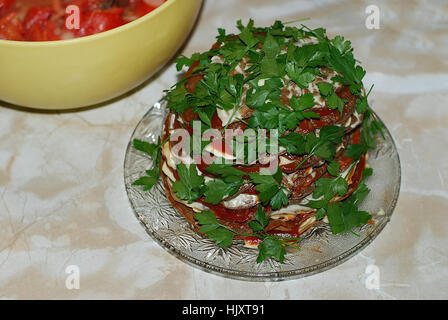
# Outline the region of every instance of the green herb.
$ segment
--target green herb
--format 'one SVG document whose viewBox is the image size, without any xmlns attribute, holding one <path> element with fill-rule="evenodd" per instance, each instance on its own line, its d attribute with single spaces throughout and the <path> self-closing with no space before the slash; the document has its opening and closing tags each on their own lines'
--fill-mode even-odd
<svg viewBox="0 0 448 320">
<path fill-rule="evenodd" d="M 337 176 L 339 175 L 340 167 L 340 163 L 336 161 L 331 161 L 328 166 L 327 169 L 328 172 L 333 176 Z"/>
<path fill-rule="evenodd" d="M 366 223 L 371 219 L 371 215 L 364 211 L 359 211 L 356 204 L 348 201 L 343 202 L 329 203 L 327 209 L 327 215 L 330 225 L 331 229 L 334 234 L 345 232 L 352 232 L 352 229 Z"/>
<path fill-rule="evenodd" d="M 326 214 L 326 212 L 325 208 L 320 208 L 316 211 L 315 218 L 317 220 L 324 218 Z"/>
<path fill-rule="evenodd" d="M 298 101 L 297 104 L 297 108 L 294 112 L 288 109 L 278 108 L 277 109 L 275 103 L 268 103 L 261 107 L 256 110 L 252 115 L 247 124 L 252 128 L 278 129 L 281 134 L 286 130 L 294 130 L 297 126 L 300 120 L 308 119 L 319 118 L 319 115 L 314 112 L 310 111 L 304 111 L 298 110 Z M 292 106 L 294 109 L 296 105 L 293 98 Z"/>
<path fill-rule="evenodd" d="M 208 211 L 202 211 L 199 213 L 195 213 L 194 217 L 202 227 L 199 230 L 199 231 L 207 234 L 209 238 L 213 240 L 221 247 L 225 248 L 231 245 L 235 233 L 227 228 L 219 224 L 218 220 L 213 212 L 206 210 Z"/>
<path fill-rule="evenodd" d="M 141 177 L 132 184 L 138 186 L 143 186 L 143 190 L 145 191 L 149 190 L 156 184 L 159 179 L 160 175 L 160 155 L 161 145 L 160 138 L 157 144 L 150 143 L 136 139 L 133 140 L 133 144 L 134 148 L 145 153 L 151 157 L 153 162 L 153 166 L 151 170 L 146 170 L 146 176 Z"/>
<path fill-rule="evenodd" d="M 262 206 L 258 206 L 255 216 L 255 220 L 250 221 L 249 225 L 254 233 L 248 234 L 236 232 L 220 224 L 214 213 L 208 210 L 199 212 L 194 215 L 194 217 L 201 226 L 199 231 L 206 234 L 210 239 L 216 242 L 218 246 L 225 248 L 230 246 L 235 236 L 242 236 L 255 237 L 261 240 L 258 246 L 259 253 L 256 262 L 260 263 L 270 257 L 282 263 L 283 263 L 286 252 L 285 246 L 289 246 L 298 249 L 297 242 L 301 239 L 297 238 L 283 237 L 269 235 L 265 230 L 270 220 Z"/>
<path fill-rule="evenodd" d="M 346 155 L 350 158 L 356 160 L 360 159 L 367 151 L 371 149 L 375 149 L 377 144 L 376 138 L 376 134 L 372 133 L 373 128 L 367 117 L 365 117 L 362 124 L 361 133 L 361 144 L 351 144 L 347 146 Z"/>
<path fill-rule="evenodd" d="M 299 109 L 300 111 L 314 107 L 315 103 L 314 99 L 314 95 L 311 93 L 308 93 L 301 95 L 298 101 Z"/>
<path fill-rule="evenodd" d="M 332 92 L 334 92 L 333 85 L 329 83 L 325 82 L 318 82 L 317 85 L 322 96 L 327 96 Z"/>
<path fill-rule="evenodd" d="M 366 223 L 371 219 L 371 215 L 364 211 L 358 210 L 358 205 L 363 201 L 370 191 L 364 183 L 364 179 L 372 174 L 372 169 L 365 169 L 359 185 L 353 193 L 345 200 L 338 202 L 331 201 L 337 196 L 346 196 L 348 189 L 348 183 L 341 175 L 333 179 L 323 177 L 316 182 L 316 186 L 313 192 L 313 198 L 318 200 L 311 200 L 306 205 L 317 210 L 316 215 L 316 219 L 323 218 L 326 214 L 328 218 L 331 230 L 335 234 L 343 232 L 353 232 L 352 229 Z M 355 170 L 356 164 L 354 164 L 351 170 Z"/>
<path fill-rule="evenodd" d="M 323 177 L 317 180 L 315 189 L 313 191 L 313 198 L 317 199 L 322 196 L 325 200 L 329 201 L 336 196 L 344 196 L 347 192 L 348 188 L 348 184 L 346 180 L 340 176 L 336 178 L 332 179 Z"/>
<path fill-rule="evenodd" d="M 202 186 L 204 182 L 204 177 L 199 175 L 195 164 L 190 164 L 189 167 L 182 163 L 177 164 L 176 168 L 180 179 L 173 183 L 172 187 L 175 192 L 177 197 L 190 203 L 198 199 L 202 195 L 203 191 Z"/>
<path fill-rule="evenodd" d="M 205 198 L 204 199 L 205 202 L 213 204 L 217 204 L 222 201 L 226 197 L 231 196 L 237 192 L 243 184 L 243 180 L 236 181 L 230 182 L 230 183 L 220 179 L 213 179 L 205 185 L 205 189 L 204 194 Z"/>
<path fill-rule="evenodd" d="M 215 175 L 220 175 L 224 177 L 224 178 L 229 177 L 237 176 L 238 177 L 242 177 L 247 174 L 243 171 L 237 169 L 230 164 L 223 164 L 211 163 L 210 165 L 206 167 L 206 171 Z"/>
<path fill-rule="evenodd" d="M 305 145 L 306 141 L 305 137 L 301 134 L 296 132 L 292 132 L 288 134 L 283 136 L 279 136 L 279 145 L 284 146 L 289 154 L 297 154 L 299 155 L 305 152 Z"/>
<path fill-rule="evenodd" d="M 339 97 L 335 92 L 334 92 L 330 94 L 327 100 L 328 102 L 328 107 L 331 109 L 338 109 L 341 115 L 344 107 L 344 100 Z"/>
<path fill-rule="evenodd" d="M 265 205 L 269 203 L 274 211 L 288 204 L 289 200 L 285 192 L 285 188 L 280 184 L 282 177 L 282 173 L 279 167 L 274 175 L 262 174 L 257 172 L 249 173 L 249 176 L 252 183 L 256 184 L 255 190 L 260 191 L 259 198 Z"/>
<path fill-rule="evenodd" d="M 305 136 L 305 143 L 302 147 L 300 154 L 308 154 L 306 158 L 296 167 L 297 169 L 310 158 L 315 155 L 329 161 L 333 158 L 336 152 L 336 145 L 342 142 L 342 137 L 346 128 L 333 125 L 334 126 L 326 126 L 322 127 L 319 133 L 319 137 L 316 136 L 314 132 L 311 133 Z"/>
</svg>

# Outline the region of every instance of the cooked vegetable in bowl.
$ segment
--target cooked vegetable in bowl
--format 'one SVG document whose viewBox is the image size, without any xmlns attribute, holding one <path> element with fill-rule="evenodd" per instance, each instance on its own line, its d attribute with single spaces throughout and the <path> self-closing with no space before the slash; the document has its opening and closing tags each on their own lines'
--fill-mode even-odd
<svg viewBox="0 0 448 320">
<path fill-rule="evenodd" d="M 109 30 L 123 25 L 149 13 L 165 2 L 167 0 L 32 0 L 0 0 L 0 39 L 22 41 L 50 41 L 66 39 L 90 35 Z M 73 8 L 74 5 L 79 11 L 79 24 L 78 28 L 68 28 L 66 22 L 71 17 L 66 13 L 66 8 Z"/>
<path fill-rule="evenodd" d="M 87 35 L 104 27 L 90 29 L 81 16 L 80 28 L 85 26 L 86 36 L 55 41 L 22 41 L 0 40 L 0 100 L 22 106 L 41 109 L 72 109 L 99 103 L 116 97 L 136 87 L 156 72 L 172 57 L 185 40 L 191 29 L 201 6 L 202 0 L 168 0 L 154 10 L 135 20 L 103 32 Z M 49 33 L 36 22 L 35 38 L 48 37 Z M 93 9 L 91 16 L 101 13 L 100 9 Z M 25 19 L 23 12 L 14 19 Z M 30 31 L 28 35 L 24 32 L 24 37 L 32 37 L 34 33 Z M 12 6 L 7 8 L 3 5 L 0 10 L 12 10 Z M 8 29 L 0 28 L 0 33 Z"/>
</svg>

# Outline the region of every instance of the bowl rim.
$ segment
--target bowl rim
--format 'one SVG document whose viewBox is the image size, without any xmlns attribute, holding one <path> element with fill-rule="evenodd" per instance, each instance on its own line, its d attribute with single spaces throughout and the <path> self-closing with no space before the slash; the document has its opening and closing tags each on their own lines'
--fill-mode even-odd
<svg viewBox="0 0 448 320">
<path fill-rule="evenodd" d="M 24 41 L 8 40 L 0 39 L 0 46 L 23 47 L 30 47 L 34 48 L 39 47 L 52 47 L 68 45 L 85 42 L 95 41 L 96 39 L 108 37 L 118 33 L 125 32 L 125 30 L 130 29 L 151 19 L 158 14 L 166 10 L 177 3 L 183 0 L 168 0 L 152 11 L 143 16 L 136 19 L 121 26 L 105 31 L 95 34 L 87 36 L 69 39 L 49 41 Z"/>
</svg>

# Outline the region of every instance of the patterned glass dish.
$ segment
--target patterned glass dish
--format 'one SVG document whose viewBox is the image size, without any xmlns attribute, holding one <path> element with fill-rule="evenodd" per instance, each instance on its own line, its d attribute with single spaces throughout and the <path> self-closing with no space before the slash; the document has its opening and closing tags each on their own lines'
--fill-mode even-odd
<svg viewBox="0 0 448 320">
<path fill-rule="evenodd" d="M 391 218 L 399 194 L 401 178 L 400 162 L 396 147 L 387 128 L 384 133 L 385 138 L 378 136 L 377 149 L 369 152 L 368 164 L 374 169 L 373 175 L 365 180 L 371 191 L 359 208 L 372 214 L 374 224 L 367 224 L 353 231 L 359 236 L 352 233 L 333 235 L 327 223 L 321 221 L 304 234 L 300 243 L 300 251 L 287 252 L 283 265 L 271 258 L 258 264 L 256 261 L 258 250 L 244 246 L 243 242 L 234 241 L 233 245 L 225 249 L 219 247 L 211 240 L 195 232 L 181 214 L 176 211 L 168 200 L 161 180 L 149 191 L 143 191 L 141 187 L 131 185 L 152 166 L 151 160 L 148 156 L 133 148 L 132 142 L 134 138 L 150 142 L 156 142 L 161 132 L 165 117 L 167 113 L 164 102 L 154 104 L 144 116 L 135 129 L 127 148 L 124 166 L 124 177 L 127 193 L 134 211 L 150 236 L 171 253 L 180 259 L 203 270 L 223 276 L 242 280 L 257 281 L 276 281 L 304 277 L 330 269 L 345 261 L 363 249 L 380 233 Z"/>
</svg>

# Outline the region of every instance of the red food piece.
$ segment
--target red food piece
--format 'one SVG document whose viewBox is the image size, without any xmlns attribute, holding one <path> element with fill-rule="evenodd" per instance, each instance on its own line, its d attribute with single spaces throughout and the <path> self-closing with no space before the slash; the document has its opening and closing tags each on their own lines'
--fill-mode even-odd
<svg viewBox="0 0 448 320">
<path fill-rule="evenodd" d="M 2 15 L 6 13 L 12 6 L 15 2 L 15 0 L 0 0 L 0 15 Z"/>
<path fill-rule="evenodd" d="M 137 3 L 135 11 L 135 14 L 139 17 L 143 16 L 150 12 L 154 10 L 166 1 L 164 0 L 142 0 Z"/>
<path fill-rule="evenodd" d="M 0 19 L 0 39 L 6 40 L 10 40 L 21 41 L 25 40 L 23 35 L 24 31 L 23 25 L 15 12 L 11 12 L 11 13 Z"/>
<path fill-rule="evenodd" d="M 122 14 L 125 8 L 119 8 L 115 7 L 108 10 L 97 10 L 89 11 L 81 16 L 81 24 L 80 29 L 76 32 L 76 36 L 80 37 L 94 34 L 106 31 L 120 26 L 126 23 L 125 22 L 122 17 Z"/>
<path fill-rule="evenodd" d="M 97 9 L 101 9 L 101 2 L 104 2 L 104 0 L 103 1 L 95 0 L 75 0 L 70 2 L 72 3 L 70 4 L 77 5 L 79 8 L 81 13 L 85 13 L 89 11 L 92 11 Z"/>
<path fill-rule="evenodd" d="M 48 21 L 51 16 L 52 12 L 53 11 L 49 8 L 45 7 L 34 7 L 30 8 L 25 18 L 24 23 L 26 29 L 31 29 L 33 25 L 38 24 L 42 24 Z"/>
<path fill-rule="evenodd" d="M 28 12 L 24 20 L 25 34 L 25 39 L 33 41 L 47 41 L 60 40 L 60 38 L 55 31 L 57 27 L 53 21 L 49 21 L 53 13 L 54 13 L 52 9 L 45 7 L 32 7 Z"/>
<path fill-rule="evenodd" d="M 209 207 L 212 212 L 220 219 L 229 221 L 243 223 L 241 222 L 246 222 L 254 218 L 256 210 L 257 210 L 257 206 L 249 208 L 243 209 L 228 209 L 220 205 L 214 205 L 206 202 L 201 198 L 197 200 L 197 201 Z"/>
</svg>

